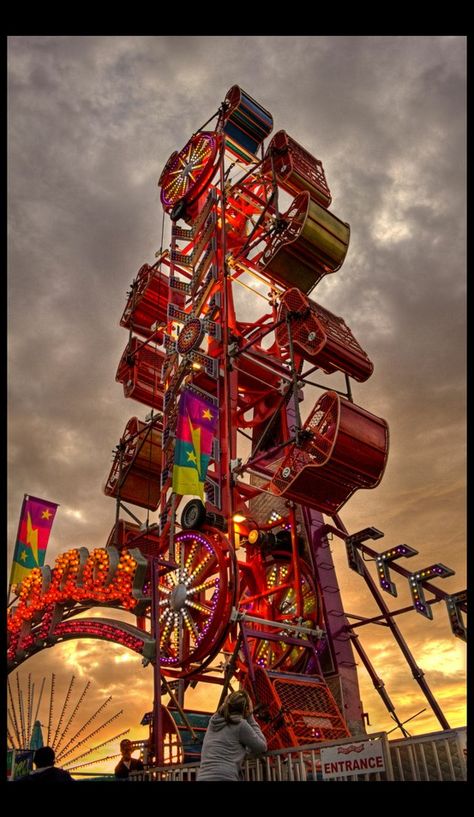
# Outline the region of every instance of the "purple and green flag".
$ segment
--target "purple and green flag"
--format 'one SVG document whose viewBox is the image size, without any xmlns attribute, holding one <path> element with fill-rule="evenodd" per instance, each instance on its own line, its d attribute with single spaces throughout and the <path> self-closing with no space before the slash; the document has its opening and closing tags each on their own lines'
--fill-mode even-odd
<svg viewBox="0 0 474 817">
<path fill-rule="evenodd" d="M 22 581 L 33 568 L 44 566 L 45 556 L 51 530 L 58 504 L 31 496 L 25 495 L 23 500 L 10 578 L 10 586 L 15 585 Z"/>
<path fill-rule="evenodd" d="M 207 470 L 212 450 L 212 442 L 217 427 L 218 417 L 218 409 L 203 397 L 190 390 L 185 390 L 180 397 L 173 470 L 172 487 L 173 491 L 182 495 L 198 495 L 202 500 L 204 496 L 204 487 Z"/>
</svg>

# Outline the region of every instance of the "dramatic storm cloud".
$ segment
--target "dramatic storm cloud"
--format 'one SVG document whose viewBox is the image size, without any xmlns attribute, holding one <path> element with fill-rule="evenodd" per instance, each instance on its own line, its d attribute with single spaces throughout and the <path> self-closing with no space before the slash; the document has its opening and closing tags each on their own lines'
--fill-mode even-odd
<svg viewBox="0 0 474 817">
<path fill-rule="evenodd" d="M 239 84 L 274 114 L 275 130 L 283 128 L 322 161 L 333 197 L 331 211 L 351 225 L 351 245 L 342 269 L 323 280 L 312 297 L 344 318 L 375 364 L 374 374 L 366 384 L 354 384 L 354 400 L 390 423 L 391 446 L 386 475 L 377 490 L 357 492 L 340 514 L 350 531 L 373 525 L 385 532 L 386 547 L 403 541 L 420 551 L 416 567 L 441 561 L 457 572 L 439 585 L 454 592 L 465 587 L 465 299 L 466 41 L 457 37 L 10 37 L 8 45 L 8 156 L 9 226 L 8 255 L 9 559 L 12 552 L 24 492 L 60 503 L 47 558 L 71 546 L 103 547 L 115 518 L 115 503 L 101 493 L 115 447 L 130 415 L 145 416 L 146 407 L 125 399 L 114 373 L 129 335 L 118 325 L 129 285 L 142 263 L 153 263 L 161 242 L 162 216 L 157 181 L 166 160 L 215 112 L 232 84 Z M 89 668 L 101 701 L 107 690 L 125 709 L 132 727 L 151 705 L 151 675 L 137 657 L 114 664 L 115 651 L 92 641 L 45 651 L 31 660 L 40 675 L 62 664 L 72 671 L 64 656 L 75 655 Z M 412 612 L 400 622 L 414 651 L 421 649 L 419 662 L 452 723 L 463 723 L 464 648 L 451 637 L 444 605 L 436 605 L 432 624 Z M 367 639 L 378 674 L 390 676 L 395 688 L 387 687 L 406 718 L 426 705 L 393 642 L 368 628 Z M 360 616 L 374 612 L 362 579 L 348 570 L 341 542 L 332 542 L 347 610 Z M 362 697 L 378 727 L 389 728 L 391 721 L 361 672 Z M 433 717 L 413 726 L 414 731 L 438 727 Z M 239 292 L 238 305 L 245 307 L 247 297 Z M 137 704 L 135 690 L 148 690 Z M 438 645 L 439 663 L 429 644 Z"/>
</svg>

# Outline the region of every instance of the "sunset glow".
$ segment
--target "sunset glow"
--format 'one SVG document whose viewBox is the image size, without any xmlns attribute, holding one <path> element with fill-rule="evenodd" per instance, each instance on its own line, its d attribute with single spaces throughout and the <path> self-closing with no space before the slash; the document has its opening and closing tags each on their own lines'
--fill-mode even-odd
<svg viewBox="0 0 474 817">
<path fill-rule="evenodd" d="M 44 563 L 53 568 L 59 555 L 85 547 L 91 556 L 84 578 L 64 593 L 58 577 L 43 606 L 93 598 L 101 604 L 67 621 L 96 617 L 136 626 L 135 559 L 123 555 L 112 570 L 104 549 L 117 514 L 114 497 L 103 492 L 124 426 L 144 422 L 150 406 L 123 396 L 128 383 L 114 379 L 129 334 L 119 323 L 134 276 L 144 263 L 151 265 L 170 242 L 170 218 L 163 224 L 158 177 L 173 151 L 181 149 L 235 82 L 252 92 L 274 116 L 275 131 L 284 128 L 322 160 L 331 185 L 334 211 L 352 237 L 343 266 L 320 280 L 310 297 L 346 322 L 375 366 L 370 378 L 351 381 L 353 402 L 389 426 L 389 452 L 381 484 L 355 491 L 339 513 L 349 534 L 373 526 L 385 534 L 369 544 L 379 553 L 404 543 L 419 553 L 396 562 L 411 573 L 440 563 L 456 573 L 432 581 L 449 595 L 466 589 L 466 51 L 466 37 L 421 36 L 10 36 L 8 40 L 8 166 L 9 170 L 8 311 L 8 573 L 14 549 L 23 494 L 30 493 L 59 504 Z M 56 672 L 58 708 L 71 675 L 92 685 L 86 708 L 90 714 L 109 695 L 131 740 L 147 740 L 150 731 L 139 723 L 153 707 L 153 666 L 143 656 L 112 642 L 81 637 L 40 650 L 16 669 L 25 683 L 29 673 L 38 689 L 42 678 Z M 183 563 L 160 579 L 162 658 L 175 667 L 182 657 L 177 622 L 186 623 L 188 642 L 201 660 L 213 626 L 219 629 L 221 651 L 233 601 L 231 585 L 221 606 L 215 604 L 226 566 L 215 541 L 200 540 L 213 570 L 195 560 L 193 535 L 182 532 Z M 445 601 L 432 603 L 433 621 L 414 611 L 410 580 L 389 568 L 398 595 L 382 594 L 390 610 L 408 609 L 394 619 L 451 728 L 466 725 L 466 643 L 453 635 Z M 442 727 L 384 621 L 353 627 L 410 734 L 436 732 Z M 349 567 L 345 543 L 335 534 L 329 542 L 345 611 L 353 625 L 381 614 L 363 577 Z M 268 309 L 268 285 L 246 273 L 232 287 L 237 321 L 256 322 Z M 359 657 L 354 653 L 367 729 L 401 737 Z M 347 387 L 342 371 L 325 374 L 321 367 L 311 375 L 300 409 L 303 426 L 324 388 L 339 394 Z M 201 451 L 201 430 L 191 419 L 185 473 L 198 469 L 198 497 L 212 453 L 212 434 Z M 200 682 L 187 692 L 186 706 L 214 712 L 221 686 Z M 177 181 L 168 188 L 168 210 L 195 183 L 181 157 Z M 38 612 L 39 573 L 27 599 L 22 597 L 15 633 Z M 137 518 L 129 523 L 160 523 L 160 508 L 130 505 Z M 161 479 L 162 436 L 154 433 L 155 484 Z M 118 739 L 106 752 L 118 756 L 88 770 L 112 772 L 120 752 Z M 206 167 L 211 167 L 220 143 L 206 136 Z M 375 558 L 363 556 L 371 576 L 380 588 Z M 274 329 L 263 341 L 264 354 L 276 342 Z M 249 230 L 256 213 L 237 215 Z M 209 595 L 204 605 L 192 596 L 204 589 Z M 211 663 L 222 666 L 229 656 L 220 652 Z M 236 512 L 234 521 L 246 525 L 246 516 Z M 155 406 L 163 404 L 153 382 Z M 194 370 L 205 372 L 202 354 Z M 211 414 L 218 427 L 218 400 Z M 114 722 L 103 737 L 119 732 Z"/>
</svg>

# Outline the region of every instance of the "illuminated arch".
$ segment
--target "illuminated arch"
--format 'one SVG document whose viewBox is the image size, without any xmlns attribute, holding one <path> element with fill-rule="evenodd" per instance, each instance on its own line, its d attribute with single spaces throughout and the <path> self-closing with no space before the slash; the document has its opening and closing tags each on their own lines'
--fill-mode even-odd
<svg viewBox="0 0 474 817">
<path fill-rule="evenodd" d="M 148 661 L 153 660 L 155 655 L 155 640 L 147 633 L 142 630 L 127 623 L 105 618 L 85 618 L 79 619 L 60 621 L 48 636 L 46 643 L 44 639 L 32 636 L 31 644 L 23 645 L 8 662 L 8 671 L 10 672 L 26 660 L 43 649 L 65 641 L 80 638 L 86 638 L 97 639 L 118 644 L 127 648 L 142 656 Z"/>
</svg>

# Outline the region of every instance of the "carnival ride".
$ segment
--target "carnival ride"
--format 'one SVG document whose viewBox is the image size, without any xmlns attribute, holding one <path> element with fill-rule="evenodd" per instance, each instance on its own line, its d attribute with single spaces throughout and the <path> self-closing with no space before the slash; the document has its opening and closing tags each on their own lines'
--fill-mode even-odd
<svg viewBox="0 0 474 817">
<path fill-rule="evenodd" d="M 95 743 L 99 734 L 124 713 L 122 709 L 99 723 L 112 700 L 111 696 L 107 697 L 96 710 L 92 710 L 87 705 L 92 681 L 88 680 L 76 698 L 76 676 L 72 675 L 68 683 L 64 700 L 60 703 L 58 716 L 58 677 L 52 672 L 49 683 L 49 692 L 45 675 L 40 682 L 29 672 L 26 684 L 18 672 L 13 680 L 7 679 L 8 700 L 7 745 L 9 749 L 22 753 L 26 750 L 34 751 L 42 746 L 50 746 L 55 752 L 57 763 L 70 772 L 75 772 L 80 769 L 101 764 L 119 756 L 115 754 L 99 757 L 105 747 L 129 733 L 127 728 L 99 743 Z M 85 710 L 88 713 L 83 721 Z"/>
<path fill-rule="evenodd" d="M 185 732 L 196 738 L 197 714 L 185 707 L 186 690 L 197 683 L 221 683 L 223 697 L 234 679 L 249 690 L 271 749 L 365 733 L 353 649 L 369 673 L 391 717 L 405 735 L 394 706 L 361 643 L 358 628 L 379 618 L 389 629 L 443 729 L 449 726 L 394 619 L 409 608 L 389 610 L 363 557 L 375 560 L 381 589 L 397 596 L 390 570 L 408 579 L 416 611 L 430 619 L 435 602 L 445 601 L 455 636 L 465 638 L 466 593 L 446 594 L 432 582 L 454 572 L 440 563 L 410 572 L 399 561 L 418 552 L 402 544 L 378 553 L 366 543 L 384 536 L 373 526 L 350 534 L 338 514 L 356 490 L 375 488 L 383 477 L 389 450 L 388 423 L 354 401 L 350 379 L 362 384 L 373 374 L 372 362 L 343 319 L 323 307 L 312 295 L 320 280 L 342 267 L 349 245 L 350 227 L 328 208 L 333 203 L 322 163 L 282 129 L 263 147 L 273 128 L 273 116 L 244 90 L 233 85 L 215 115 L 168 159 L 159 179 L 163 217 L 171 221 L 170 248 L 160 250 L 154 263 L 142 265 L 131 285 L 120 323 L 130 334 L 115 376 L 126 396 L 151 409 L 144 421 L 133 415 L 122 433 L 104 491 L 116 500 L 116 518 L 105 549 L 68 551 L 55 565 L 24 580 L 9 620 L 9 660 L 11 668 L 45 645 L 68 638 L 93 637 L 116 641 L 138 652 L 154 666 L 154 705 L 149 717 L 153 761 L 161 764 L 167 736 Z M 348 623 L 327 537 L 338 536 L 345 544 L 349 567 L 362 576 L 380 611 L 380 616 Z M 187 461 L 176 460 L 185 396 L 201 407 L 213 430 L 188 416 Z M 123 607 L 136 615 L 136 626 L 107 619 L 76 619 L 76 614 L 96 605 Z M 177 490 L 173 476 L 178 466 L 197 471 L 192 477 L 205 487 L 205 502 L 194 498 L 200 491 Z M 343 374 L 345 390 L 320 386 L 309 378 L 316 371 Z M 302 400 L 322 390 L 302 422 Z M 250 294 L 240 317 L 237 289 Z M 128 505 L 146 510 L 146 520 L 137 517 Z M 163 692 L 170 696 L 169 708 L 160 705 Z M 200 447 L 207 433 L 208 451 Z M 259 302 L 262 313 L 251 319 Z"/>
</svg>

